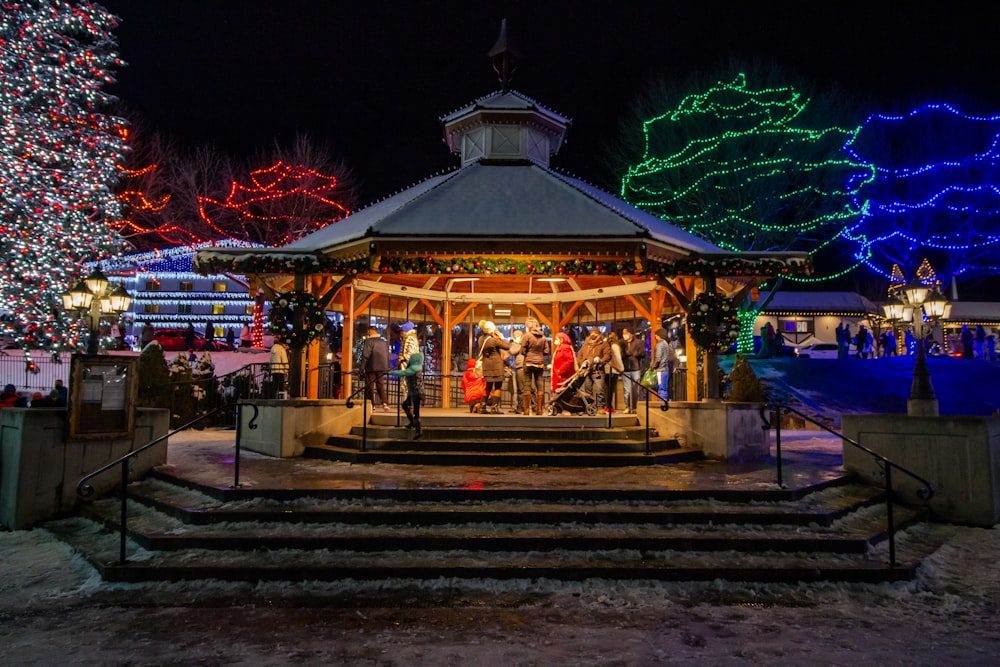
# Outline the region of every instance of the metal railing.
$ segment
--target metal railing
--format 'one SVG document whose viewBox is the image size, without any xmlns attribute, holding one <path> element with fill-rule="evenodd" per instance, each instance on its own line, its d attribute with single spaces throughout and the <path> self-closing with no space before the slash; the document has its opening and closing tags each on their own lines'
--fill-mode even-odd
<svg viewBox="0 0 1000 667">
<path fill-rule="evenodd" d="M 887 523 L 887 530 L 890 566 L 896 566 L 895 529 L 893 502 L 895 493 L 892 481 L 892 472 L 894 468 L 913 479 L 921 485 L 916 491 L 917 498 L 926 502 L 934 496 L 934 487 L 931 482 L 905 467 L 898 464 L 844 435 L 837 432 L 802 412 L 783 403 L 768 402 L 761 407 L 760 414 L 763 424 L 762 429 L 769 432 L 771 424 L 767 414 L 775 414 L 775 451 L 777 470 L 777 483 L 780 488 L 784 488 L 782 474 L 781 439 L 781 411 L 792 413 L 809 422 L 856 448 L 872 456 L 881 470 L 885 480 Z"/>
<path fill-rule="evenodd" d="M 94 495 L 95 489 L 86 482 L 97 476 L 112 469 L 116 466 L 121 466 L 119 489 L 120 509 L 120 537 L 119 560 L 120 564 L 126 564 L 127 521 L 128 522 L 127 504 L 129 477 L 129 465 L 138 455 L 174 435 L 214 416 L 221 411 L 234 409 L 234 405 L 228 404 L 219 407 L 194 419 L 189 422 L 106 464 L 79 479 L 77 483 L 77 495 L 83 499 L 89 499 Z M 238 467 L 240 440 L 240 428 L 236 430 L 236 454 L 237 486 L 238 484 Z M 252 422 L 250 428 L 256 428 Z M 238 416 L 237 425 L 241 421 Z"/>
</svg>

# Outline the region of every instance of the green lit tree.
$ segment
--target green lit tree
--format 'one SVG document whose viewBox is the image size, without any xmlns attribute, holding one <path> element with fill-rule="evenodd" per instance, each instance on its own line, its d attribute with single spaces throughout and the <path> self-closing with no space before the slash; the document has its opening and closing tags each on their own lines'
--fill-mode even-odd
<svg viewBox="0 0 1000 667">
<path fill-rule="evenodd" d="M 3 326 L 25 348 L 79 347 L 82 329 L 74 329 L 59 315 L 60 295 L 83 274 L 83 263 L 117 253 L 121 242 L 109 222 L 120 218 L 120 206 L 112 190 L 123 154 L 122 121 L 103 112 L 111 99 L 102 89 L 113 81 L 111 69 L 121 65 L 112 34 L 117 20 L 98 5 L 51 0 L 10 0 L 0 2 L 0 235 L 0 302 L 12 315 Z"/>
<path fill-rule="evenodd" d="M 849 157 L 842 147 L 856 134 L 858 128 L 822 127 L 818 120 L 825 114 L 809 111 L 810 97 L 790 85 L 752 84 L 749 77 L 742 73 L 683 97 L 674 108 L 647 118 L 641 125 L 641 159 L 623 170 L 621 196 L 634 205 L 682 227 L 725 249 L 736 251 L 770 251 L 797 250 L 836 256 L 831 247 L 861 214 L 851 195 L 873 176 L 873 168 Z M 740 349 L 748 352 L 752 343 L 750 328 L 764 302 L 743 310 Z M 853 268 L 853 263 L 835 268 L 826 267 L 824 275 L 809 279 L 828 278 Z"/>
</svg>

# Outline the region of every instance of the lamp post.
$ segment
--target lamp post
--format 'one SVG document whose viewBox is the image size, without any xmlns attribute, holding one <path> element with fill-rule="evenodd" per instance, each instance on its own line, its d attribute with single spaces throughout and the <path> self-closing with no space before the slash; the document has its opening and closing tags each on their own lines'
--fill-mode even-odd
<svg viewBox="0 0 1000 667">
<path fill-rule="evenodd" d="M 80 317 L 88 316 L 89 334 L 87 349 L 87 354 L 95 356 L 98 352 L 99 328 L 102 315 L 119 315 L 129 309 L 131 304 L 131 296 L 120 283 L 113 288 L 98 266 L 94 271 L 86 278 L 62 295 L 64 310 L 68 312 L 76 312 Z"/>
<path fill-rule="evenodd" d="M 926 345 L 924 331 L 924 316 L 930 326 L 944 315 L 949 304 L 946 298 L 938 292 L 918 282 L 914 281 L 902 290 L 903 299 L 891 298 L 882 306 L 887 319 L 895 321 L 905 321 L 910 314 L 916 326 L 918 336 L 913 376 L 910 395 L 907 405 L 907 415 L 912 416 L 939 416 L 939 405 L 932 384 L 926 358 Z"/>
</svg>

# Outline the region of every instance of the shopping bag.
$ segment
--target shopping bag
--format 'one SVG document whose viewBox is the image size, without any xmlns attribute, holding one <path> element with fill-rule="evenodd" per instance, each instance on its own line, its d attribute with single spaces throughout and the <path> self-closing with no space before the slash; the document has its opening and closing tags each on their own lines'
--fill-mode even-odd
<svg viewBox="0 0 1000 667">
<path fill-rule="evenodd" d="M 658 385 L 658 373 L 653 369 L 647 369 L 642 376 L 640 384 L 645 387 L 652 389 L 656 389 Z"/>
</svg>

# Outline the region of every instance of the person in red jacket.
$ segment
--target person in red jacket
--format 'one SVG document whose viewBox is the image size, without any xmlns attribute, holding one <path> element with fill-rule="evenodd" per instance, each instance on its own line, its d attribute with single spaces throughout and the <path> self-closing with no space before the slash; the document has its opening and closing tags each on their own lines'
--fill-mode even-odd
<svg viewBox="0 0 1000 667">
<path fill-rule="evenodd" d="M 575 356 L 569 336 L 564 332 L 559 332 L 552 338 L 555 345 L 552 357 L 552 389 L 554 393 L 564 381 L 573 375 L 576 371 L 576 361 Z"/>
<path fill-rule="evenodd" d="M 482 377 L 477 377 L 475 373 L 476 359 L 471 357 L 467 363 L 467 369 L 463 375 L 461 384 L 464 395 L 464 402 L 469 405 L 469 409 L 470 413 L 478 413 L 482 411 L 483 403 L 485 397 L 486 387 L 486 380 Z"/>
</svg>

